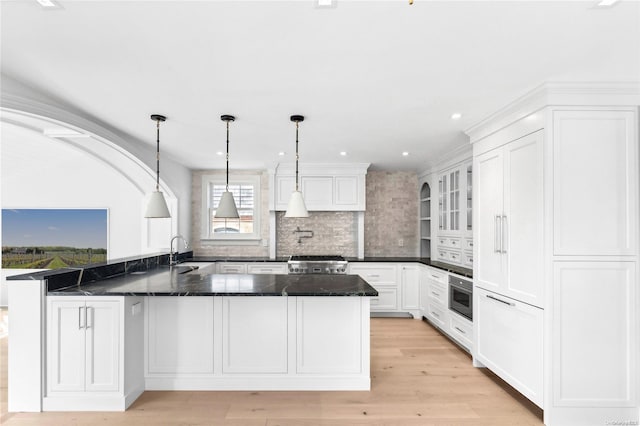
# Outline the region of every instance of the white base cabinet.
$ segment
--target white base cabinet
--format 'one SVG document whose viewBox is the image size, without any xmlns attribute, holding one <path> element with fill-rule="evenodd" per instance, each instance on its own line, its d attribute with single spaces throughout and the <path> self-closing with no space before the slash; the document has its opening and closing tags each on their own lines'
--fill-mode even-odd
<svg viewBox="0 0 640 426">
<path fill-rule="evenodd" d="M 488 367 L 538 406 L 543 407 L 543 310 L 489 291 L 479 288 L 475 288 L 475 306 L 474 319 L 477 325 L 477 333 L 475 343 L 475 359 Z"/>
<path fill-rule="evenodd" d="M 47 298 L 47 383 L 43 406 L 44 411 L 71 410 L 125 410 L 144 390 L 143 376 L 135 369 L 135 362 L 125 370 L 126 360 L 140 353 L 143 333 L 142 297 L 80 297 L 52 296 Z"/>
<path fill-rule="evenodd" d="M 370 350 L 369 297 L 232 297 L 163 297 L 153 296 L 149 298 L 147 326 L 149 338 L 145 352 L 145 389 L 151 390 L 370 390 L 369 363 Z"/>
</svg>

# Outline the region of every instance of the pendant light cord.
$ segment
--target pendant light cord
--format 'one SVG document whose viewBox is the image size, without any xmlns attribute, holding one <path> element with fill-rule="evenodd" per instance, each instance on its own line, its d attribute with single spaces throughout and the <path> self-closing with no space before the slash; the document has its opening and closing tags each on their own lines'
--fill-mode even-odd
<svg viewBox="0 0 640 426">
<path fill-rule="evenodd" d="M 299 173 L 298 166 L 299 157 L 298 148 L 298 132 L 299 124 L 296 120 L 296 191 L 299 191 L 299 181 L 298 177 Z"/>
<path fill-rule="evenodd" d="M 227 133 L 226 138 L 226 190 L 228 193 L 229 189 L 229 122 L 227 119 L 226 124 L 226 129 Z"/>
<path fill-rule="evenodd" d="M 156 157 L 157 163 L 156 184 L 156 190 L 158 193 L 159 189 L 159 179 L 160 173 L 159 169 L 160 165 L 160 153 L 159 149 L 160 139 L 160 120 L 156 120 L 157 126 L 157 153 Z"/>
</svg>

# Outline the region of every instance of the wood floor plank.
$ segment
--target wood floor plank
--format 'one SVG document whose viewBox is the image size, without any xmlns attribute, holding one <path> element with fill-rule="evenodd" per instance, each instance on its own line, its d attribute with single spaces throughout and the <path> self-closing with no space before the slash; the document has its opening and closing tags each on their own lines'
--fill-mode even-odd
<svg viewBox="0 0 640 426">
<path fill-rule="evenodd" d="M 471 364 L 471 357 L 424 321 L 395 318 L 372 318 L 371 323 L 371 366 L 372 388 L 370 392 L 354 391 L 318 392 L 257 392 L 147 391 L 124 413 L 99 412 L 79 413 L 8 413 L 6 392 L 7 352 L 7 338 L 0 338 L 0 424 L 10 426 L 60 426 L 132 425 L 285 426 L 514 426 L 542 426 L 542 411 L 494 375 L 483 369 L 476 369 Z"/>
</svg>

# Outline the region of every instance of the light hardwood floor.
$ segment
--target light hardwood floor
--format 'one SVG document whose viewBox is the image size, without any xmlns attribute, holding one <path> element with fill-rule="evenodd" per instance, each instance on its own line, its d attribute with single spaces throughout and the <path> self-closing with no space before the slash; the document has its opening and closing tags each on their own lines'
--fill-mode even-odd
<svg viewBox="0 0 640 426">
<path fill-rule="evenodd" d="M 464 425 L 487 426 L 542 425 L 542 411 L 491 373 L 471 366 L 471 357 L 423 321 L 395 318 L 372 318 L 371 323 L 371 364 L 372 388 L 370 392 L 167 392 L 145 392 L 126 412 L 110 413 L 7 413 L 7 338 L 0 339 L 1 359 L 0 371 L 1 411 L 0 424 L 5 425 L 202 425 L 284 426 L 339 425 L 366 425 L 449 426 Z"/>
</svg>

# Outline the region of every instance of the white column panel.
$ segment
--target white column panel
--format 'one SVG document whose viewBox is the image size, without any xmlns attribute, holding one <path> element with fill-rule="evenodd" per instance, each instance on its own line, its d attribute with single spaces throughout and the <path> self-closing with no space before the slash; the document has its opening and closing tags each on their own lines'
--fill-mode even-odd
<svg viewBox="0 0 640 426">
<path fill-rule="evenodd" d="M 639 355 L 636 342 L 638 334 L 636 305 L 637 299 L 635 262 L 554 262 L 553 349 L 553 403 L 557 406 L 610 407 L 622 407 L 637 404 L 636 393 Z"/>
<path fill-rule="evenodd" d="M 287 352 L 288 316 L 287 297 L 223 297 L 223 373 L 287 373 Z"/>
</svg>

